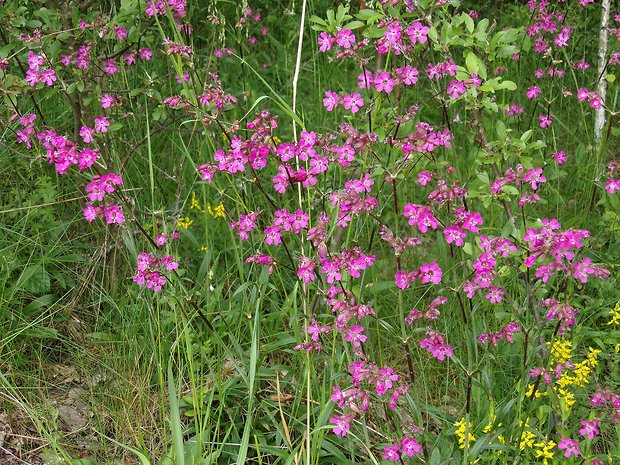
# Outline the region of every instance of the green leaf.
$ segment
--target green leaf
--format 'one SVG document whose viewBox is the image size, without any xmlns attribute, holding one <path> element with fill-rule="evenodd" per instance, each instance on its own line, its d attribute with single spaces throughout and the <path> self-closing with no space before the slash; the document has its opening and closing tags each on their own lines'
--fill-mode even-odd
<svg viewBox="0 0 620 465">
<path fill-rule="evenodd" d="M 475 28 L 474 22 L 470 15 L 464 12 L 465 13 L 462 13 L 461 17 L 467 29 L 470 34 L 474 32 L 474 28 Z"/>
<path fill-rule="evenodd" d="M 380 19 L 384 16 L 382 13 L 372 9 L 364 9 L 359 11 L 356 15 L 357 18 L 369 24 L 374 22 Z"/>
<path fill-rule="evenodd" d="M 310 21 L 327 27 L 328 25 L 328 23 L 326 21 L 319 17 L 315 15 L 314 15 L 310 17 Z"/>
<path fill-rule="evenodd" d="M 27 275 L 23 284 L 25 289 L 34 294 L 44 294 L 49 292 L 51 285 L 49 272 L 47 272 L 42 264 L 38 264 L 29 267 L 25 270 L 22 276 Z"/>
<path fill-rule="evenodd" d="M 513 81 L 507 80 L 499 83 L 496 87 L 498 89 L 504 89 L 513 91 L 517 89 L 517 85 Z"/>
<path fill-rule="evenodd" d="M 352 21 L 348 23 L 343 25 L 343 29 L 353 30 L 365 26 L 365 23 L 361 21 Z"/>
</svg>

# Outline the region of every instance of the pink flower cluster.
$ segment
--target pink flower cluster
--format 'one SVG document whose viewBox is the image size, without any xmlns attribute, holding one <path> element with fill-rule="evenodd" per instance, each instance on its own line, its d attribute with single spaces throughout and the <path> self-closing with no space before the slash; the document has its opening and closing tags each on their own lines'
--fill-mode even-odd
<svg viewBox="0 0 620 465">
<path fill-rule="evenodd" d="M 429 305 L 425 312 L 422 312 L 414 307 L 405 318 L 405 322 L 410 325 L 414 323 L 416 320 L 423 319 L 430 321 L 436 320 L 440 316 L 440 312 L 438 309 L 439 306 L 444 304 L 448 302 L 448 298 L 440 296 L 435 298 Z"/>
<path fill-rule="evenodd" d="M 590 397 L 590 405 L 593 407 L 597 407 L 604 408 L 608 409 L 615 424 L 620 422 L 620 395 L 619 395 L 608 389 L 604 390 L 600 388 L 598 388 L 596 393 Z"/>
<path fill-rule="evenodd" d="M 613 194 L 620 191 L 620 181 L 617 177 L 620 172 L 620 164 L 614 162 L 610 162 L 607 167 L 606 175 L 608 179 L 604 187 L 609 194 Z"/>
<path fill-rule="evenodd" d="M 444 336 L 440 333 L 432 330 L 426 331 L 427 338 L 420 340 L 420 347 L 427 350 L 432 356 L 438 360 L 442 361 L 452 356 L 453 354 L 453 350 L 451 346 L 445 343 Z"/>
<path fill-rule="evenodd" d="M 97 133 L 106 133 L 110 124 L 109 120 L 104 116 L 102 116 L 94 119 L 94 127 L 82 126 L 79 133 L 84 143 L 90 143 L 94 142 L 94 135 Z"/>
<path fill-rule="evenodd" d="M 19 117 L 17 112 L 10 117 L 9 121 L 13 121 L 14 119 L 19 118 L 18 122 L 22 128 L 16 131 L 17 141 L 19 143 L 24 143 L 29 150 L 32 146 L 31 142 L 31 138 L 35 135 L 34 122 L 37 118 L 35 114 L 27 114 L 23 116 Z"/>
<path fill-rule="evenodd" d="M 448 75 L 451 76 L 455 76 L 458 69 L 458 67 L 451 58 L 450 60 L 444 62 L 440 62 L 436 64 L 429 64 L 426 70 L 429 79 L 438 79 Z"/>
<path fill-rule="evenodd" d="M 37 138 L 46 150 L 46 155 L 50 163 L 54 164 L 56 171 L 60 174 L 66 174 L 70 167 L 77 164 L 79 169 L 83 170 L 93 165 L 97 159 L 99 154 L 98 150 L 93 150 L 86 148 L 79 151 L 76 144 L 65 136 L 58 135 L 54 130 L 41 131 L 37 134 Z"/>
<path fill-rule="evenodd" d="M 544 282 L 548 281 L 554 272 L 561 272 L 571 276 L 583 283 L 585 283 L 590 275 L 602 278 L 609 277 L 609 271 L 594 265 L 589 257 L 585 257 L 580 261 L 575 260 L 576 251 L 583 247 L 583 239 L 589 238 L 590 232 L 585 230 L 568 229 L 560 232 L 561 224 L 555 219 L 548 219 L 544 218 L 540 229 L 534 228 L 528 228 L 523 238 L 524 242 L 528 244 L 528 250 L 529 254 L 524 263 L 529 269 L 537 263 L 545 262 L 545 264 L 540 264 L 536 270 L 536 277 Z"/>
<path fill-rule="evenodd" d="M 343 105 L 345 109 L 350 110 L 354 114 L 358 112 L 360 108 L 364 105 L 364 101 L 359 93 L 347 94 L 341 97 L 336 93 L 331 91 L 326 91 L 325 93 L 326 97 L 323 99 L 323 104 L 327 111 L 332 111 L 338 107 L 339 103 Z"/>
<path fill-rule="evenodd" d="M 78 47 L 77 51 L 70 54 L 62 54 L 59 60 L 66 68 L 72 64 L 74 64 L 77 69 L 83 70 L 87 70 L 90 65 L 89 57 L 90 55 L 90 51 L 92 47 L 92 43 L 87 43 L 86 45 L 82 45 Z"/>
<path fill-rule="evenodd" d="M 275 258 L 269 255 L 261 253 L 259 253 L 246 258 L 245 263 L 254 263 L 259 264 L 264 266 L 268 266 L 268 270 L 269 274 L 272 274 L 276 262 Z"/>
<path fill-rule="evenodd" d="M 264 230 L 265 238 L 265 243 L 269 245 L 279 245 L 281 242 L 281 235 L 282 231 L 291 232 L 298 235 L 308 227 L 309 215 L 299 209 L 294 213 L 289 213 L 287 209 L 275 211 L 273 224 L 268 227 Z"/>
<path fill-rule="evenodd" d="M 482 216 L 477 212 L 470 212 L 462 208 L 460 208 L 455 211 L 454 215 L 456 220 L 452 225 L 448 226 L 443 229 L 444 238 L 448 244 L 453 244 L 459 247 L 464 245 L 464 240 L 466 236 L 466 230 L 475 233 L 479 232 L 478 226 L 483 224 Z"/>
<path fill-rule="evenodd" d="M 374 181 L 367 172 L 363 177 L 358 180 L 348 180 L 342 190 L 331 193 L 329 197 L 332 205 L 338 207 L 337 225 L 341 227 L 346 227 L 352 219 L 354 214 L 358 214 L 372 211 L 378 206 L 378 202 L 376 198 L 365 194 L 370 193 Z"/>
<path fill-rule="evenodd" d="M 521 327 L 515 322 L 510 322 L 502 328 L 497 332 L 493 332 L 483 333 L 478 336 L 477 339 L 484 344 L 492 343 L 492 345 L 497 346 L 500 340 L 505 340 L 510 343 L 514 342 L 512 341 L 513 334 L 521 331 Z"/>
<path fill-rule="evenodd" d="M 438 285 L 441 281 L 443 273 L 438 264 L 433 262 L 434 263 L 425 263 L 420 266 L 419 269 L 408 272 L 399 269 L 395 275 L 395 282 L 398 288 L 402 290 L 408 289 L 415 280 L 418 279 L 424 284 L 433 283 L 431 284 Z"/>
<path fill-rule="evenodd" d="M 562 303 L 554 298 L 548 298 L 541 301 L 541 306 L 548 308 L 546 316 L 546 320 L 557 320 L 560 324 L 558 334 L 564 334 L 569 327 L 575 325 L 576 321 L 576 316 L 578 312 L 578 309 L 566 303 Z"/>
<path fill-rule="evenodd" d="M 186 15 L 186 0 L 150 0 L 146 2 L 145 13 L 149 16 L 153 16 L 157 15 L 166 16 L 168 10 L 170 11 L 175 19 L 182 18 Z"/>
<path fill-rule="evenodd" d="M 586 88 L 579 88 L 577 94 L 577 99 L 580 101 L 588 101 L 591 108 L 596 109 L 602 107 L 602 100 L 600 95 L 596 92 L 590 91 Z"/>
<path fill-rule="evenodd" d="M 28 60 L 28 69 L 26 72 L 25 78 L 29 85 L 33 87 L 40 82 L 44 83 L 46 86 L 51 87 L 57 79 L 54 69 L 44 67 L 44 64 L 46 57 L 44 53 L 36 54 L 32 51 L 29 51 Z"/>
<path fill-rule="evenodd" d="M 485 296 L 491 303 L 497 303 L 502 301 L 503 291 L 493 284 L 497 274 L 496 268 L 498 264 L 498 257 L 507 258 L 511 252 L 515 252 L 517 249 L 509 239 L 498 237 L 490 238 L 484 235 L 479 235 L 480 242 L 479 246 L 482 252 L 473 262 L 474 274 L 473 280 L 466 280 L 463 289 L 469 299 L 473 298 L 477 291 L 483 289 L 491 289 Z"/>
<path fill-rule="evenodd" d="M 396 462 L 402 459 L 400 457 L 411 457 L 415 454 L 422 452 L 422 446 L 413 438 L 407 437 L 400 438 L 400 440 L 393 444 L 388 446 L 384 446 L 384 453 L 383 458 L 391 462 Z"/>
<path fill-rule="evenodd" d="M 137 259 L 137 272 L 132 278 L 135 283 L 157 292 L 161 291 L 162 287 L 166 284 L 167 280 L 164 274 L 167 271 L 176 270 L 179 266 L 172 256 L 157 257 L 148 253 L 139 253 Z"/>
<path fill-rule="evenodd" d="M 382 70 L 375 71 L 374 75 L 368 70 L 358 76 L 358 87 L 361 89 L 370 89 L 374 88 L 377 92 L 391 93 L 395 86 L 401 85 L 408 86 L 415 85 L 418 81 L 418 69 L 409 65 L 396 68 L 392 73 Z"/>
<path fill-rule="evenodd" d="M 256 220 L 260 212 L 256 211 L 254 212 L 249 212 L 247 215 L 241 214 L 238 221 L 231 222 L 231 228 L 236 231 L 241 240 L 247 240 L 249 237 L 249 233 L 257 227 Z"/>
<path fill-rule="evenodd" d="M 504 192 L 503 187 L 512 184 L 521 189 L 522 184 L 529 184 L 532 190 L 537 191 L 540 184 L 545 183 L 547 178 L 543 174 L 543 168 L 531 168 L 526 170 L 521 164 L 517 164 L 516 170 L 512 168 L 507 169 L 504 177 L 497 178 L 490 184 L 491 192 L 496 195 L 498 195 Z M 519 200 L 519 205 L 522 206 L 539 202 L 542 199 L 535 193 L 524 193 Z"/>
<path fill-rule="evenodd" d="M 473 73 L 470 78 L 463 80 L 451 80 L 445 92 L 450 96 L 451 99 L 456 99 L 467 92 L 468 89 L 472 87 L 479 87 L 482 83 L 476 73 Z"/>
<path fill-rule="evenodd" d="M 96 206 L 91 203 L 96 201 L 100 202 L 104 200 L 105 195 L 115 192 L 116 188 L 115 186 L 122 185 L 123 182 L 121 177 L 115 173 L 112 172 L 104 175 L 97 175 L 93 176 L 91 181 L 86 187 L 87 196 L 91 202 L 86 202 L 83 213 L 87 221 L 91 222 L 97 218 L 104 218 L 107 224 L 121 224 L 125 222 L 123 211 L 119 205 L 108 205 L 108 204 Z"/>
<path fill-rule="evenodd" d="M 432 152 L 441 147 L 450 148 L 452 136 L 448 129 L 434 131 L 434 127 L 425 122 L 421 122 L 416 125 L 415 131 L 404 138 L 401 143 L 401 148 L 407 159 L 413 153 L 427 153 Z"/>
</svg>

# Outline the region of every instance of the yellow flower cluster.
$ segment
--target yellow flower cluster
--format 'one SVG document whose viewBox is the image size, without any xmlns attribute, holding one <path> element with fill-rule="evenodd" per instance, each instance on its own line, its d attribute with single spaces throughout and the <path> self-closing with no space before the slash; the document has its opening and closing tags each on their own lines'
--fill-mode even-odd
<svg viewBox="0 0 620 465">
<path fill-rule="evenodd" d="M 612 317 L 610 321 L 609 320 L 608 325 L 613 325 L 620 326 L 620 301 L 618 301 L 615 306 L 614 309 L 610 310 L 610 316 Z"/>
<path fill-rule="evenodd" d="M 519 442 L 519 450 L 522 451 L 527 448 L 531 448 L 533 447 L 536 436 L 532 431 L 526 429 L 528 425 L 522 421 L 519 421 L 519 428 L 524 428 L 521 435 Z"/>
<path fill-rule="evenodd" d="M 572 341 L 564 339 L 560 339 L 553 342 L 550 352 L 551 356 L 551 364 L 554 365 L 558 363 L 564 363 L 572 358 Z"/>
<path fill-rule="evenodd" d="M 194 221 L 191 218 L 187 217 L 182 217 L 178 219 L 177 224 L 180 228 L 187 229 L 192 225 Z"/>
<path fill-rule="evenodd" d="M 192 197 L 190 203 L 190 210 L 196 210 L 204 212 L 206 211 L 209 214 L 214 218 L 225 218 L 225 209 L 223 203 L 220 202 L 217 206 L 213 206 L 207 203 L 206 208 L 202 206 L 198 200 L 197 200 L 195 192 L 192 192 Z"/>
<path fill-rule="evenodd" d="M 552 450 L 557 444 L 553 441 L 549 441 L 545 437 L 545 441 L 541 441 L 534 444 L 534 451 L 535 457 L 539 458 L 543 458 L 543 464 L 548 465 L 549 459 L 553 459 L 554 455 Z"/>
<path fill-rule="evenodd" d="M 565 370 L 556 382 L 559 387 L 558 392 L 560 398 L 564 403 L 565 414 L 576 402 L 574 394 L 568 388 L 572 386 L 574 388 L 581 388 L 588 384 L 590 376 L 598 364 L 598 355 L 602 352 L 590 347 L 586 359 L 576 364 L 572 370 Z"/>
<path fill-rule="evenodd" d="M 464 417 L 453 424 L 458 428 L 455 432 L 458 438 L 459 446 L 463 450 L 465 446 L 466 435 L 467 437 L 467 443 L 469 448 L 472 442 L 476 440 L 475 436 L 472 434 L 473 426 L 472 422 L 467 423 Z"/>
</svg>

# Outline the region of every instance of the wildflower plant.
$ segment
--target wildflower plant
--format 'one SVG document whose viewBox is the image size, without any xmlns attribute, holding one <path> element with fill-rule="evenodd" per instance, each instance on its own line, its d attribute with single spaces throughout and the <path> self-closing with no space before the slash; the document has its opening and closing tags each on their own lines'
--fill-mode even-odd
<svg viewBox="0 0 620 465">
<path fill-rule="evenodd" d="M 238 268 L 226 291 L 231 301 L 253 281 L 269 287 L 280 305 L 293 309 L 281 327 L 291 335 L 283 351 L 287 363 L 298 370 L 290 386 L 304 387 L 306 433 L 286 433 L 292 456 L 304 452 L 311 462 L 329 453 L 345 461 L 344 450 L 363 462 L 438 463 L 560 463 L 582 457 L 590 463 L 618 453 L 618 440 L 610 435 L 620 420 L 620 393 L 600 364 L 616 345 L 593 335 L 597 284 L 613 277 L 614 270 L 596 250 L 597 241 L 583 224 L 560 216 L 561 188 L 568 175 L 559 166 L 578 172 L 571 145 L 555 133 L 562 130 L 561 108 L 584 113 L 601 107 L 614 116 L 615 102 L 587 89 L 596 81 L 574 40 L 584 29 L 593 2 L 529 1 L 529 23 L 502 29 L 468 8 L 465 2 L 384 0 L 360 11 L 344 6 L 310 18 L 313 35 L 302 36 L 299 44 L 344 72 L 341 80 L 321 82 L 313 106 L 321 117 L 314 122 L 276 93 L 253 101 L 246 89 L 234 96 L 221 72 L 224 60 L 233 60 L 272 90 L 259 71 L 223 41 L 207 60 L 194 46 L 188 3 L 180 0 L 125 2 L 115 17 L 82 14 L 63 43 L 34 31 L 22 37 L 23 49 L 16 46 L 17 26 L 12 30 L 11 59 L 1 72 L 22 82 L 7 120 L 19 148 L 48 163 L 59 176 L 73 176 L 83 184 L 82 215 L 92 226 L 132 236 L 135 293 L 173 301 L 219 339 L 219 329 L 236 321 L 203 312 L 199 278 L 216 278 L 191 264 L 203 233 L 219 237 L 211 242 Z M 169 165 L 153 163 L 153 123 L 201 128 L 178 136 L 185 153 Z M 235 21 L 236 43 L 246 52 L 257 48 L 270 36 L 259 12 L 245 5 Z M 74 124 L 51 127 L 33 98 L 41 93 L 67 98 Z M 617 163 L 604 158 L 598 150 L 594 198 L 609 199 L 617 190 Z M 116 135 L 133 115 L 131 110 L 144 112 L 145 136 L 127 154 Z M 148 189 L 126 175 L 136 150 L 142 153 L 149 180 Z M 168 176 L 177 183 L 166 208 L 155 204 L 158 176 Z M 141 63 L 146 93 L 117 87 Z M 534 60 L 538 69 L 520 83 L 514 75 L 526 60 Z M 157 59 L 168 72 L 164 79 L 146 72 Z M 209 15 L 215 34 L 224 16 Z M 155 78 L 165 82 L 165 95 L 154 87 Z M 184 183 L 186 166 L 191 168 L 191 189 Z M 612 327 L 618 320 L 617 304 L 609 315 Z M 206 149 L 191 153 L 197 138 Z M 601 297 L 597 305 L 616 305 Z"/>
</svg>

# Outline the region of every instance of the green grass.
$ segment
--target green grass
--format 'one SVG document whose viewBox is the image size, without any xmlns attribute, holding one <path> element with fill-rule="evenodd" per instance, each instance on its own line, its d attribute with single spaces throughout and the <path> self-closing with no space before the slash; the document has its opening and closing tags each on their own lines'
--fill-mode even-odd
<svg viewBox="0 0 620 465">
<path fill-rule="evenodd" d="M 182 60 L 161 55 L 142 67 L 127 68 L 117 77 L 119 85 L 142 91 L 124 100 L 122 127 L 109 135 L 103 154 L 109 167 L 123 167 L 124 190 L 148 235 L 172 231 L 179 217 L 190 217 L 194 222 L 163 250 L 182 259 L 180 273 L 170 277 L 166 292 L 155 295 L 131 282 L 137 253 L 150 249 L 140 229 L 131 221 L 123 229 L 82 221 L 84 176 L 58 176 L 42 158 L 14 143 L 14 135 L 4 129 L 0 148 L 0 411 L 7 411 L 15 434 L 29 437 L 13 454 L 27 461 L 42 457 L 76 465 L 139 463 L 143 465 L 378 463 L 382 452 L 371 446 L 373 431 L 396 436 L 402 423 L 425 424 L 433 439 L 427 442 L 432 464 L 447 456 L 467 464 L 467 457 L 452 444 L 453 423 L 464 415 L 468 379 L 471 383 L 471 416 L 479 426 L 497 416 L 506 437 L 514 440 L 520 433 L 513 410 L 536 416 L 532 403 L 523 399 L 525 368 L 509 346 L 483 353 L 479 345 L 461 335 L 496 330 L 507 315 L 478 299 L 467 311 L 467 322 L 450 288 L 441 291 L 450 298 L 437 329 L 459 344 L 459 361 L 452 363 L 438 362 L 418 347 L 425 328 L 413 332 L 401 318 L 414 306 L 424 306 L 435 291 L 420 285 L 404 296 L 394 288 L 390 247 L 380 242 L 377 223 L 371 217 L 357 217 L 343 233 L 340 245 L 374 250 L 379 260 L 352 289 L 360 302 L 370 302 L 379 317 L 367 325 L 366 352 L 380 365 L 391 365 L 407 378 L 406 343 L 416 372 L 404 401 L 411 419 L 387 411 L 365 416 L 364 437 L 336 438 L 329 429 L 331 386 L 346 382 L 344 373 L 355 357 L 337 334 L 325 351 L 310 356 L 291 348 L 306 339 L 305 328 L 310 319 L 331 316 L 311 289 L 293 280 L 291 271 L 280 265 L 270 277 L 264 268 L 243 263 L 260 245 L 260 239 L 240 242 L 227 225 L 240 213 L 270 209 L 281 200 L 269 187 L 270 175 L 259 188 L 251 172 L 239 177 L 223 176 L 212 185 L 198 181 L 194 167 L 211 160 L 216 149 L 227 147 L 225 135 L 160 104 L 162 97 L 181 93 L 195 104 L 199 92 L 193 83 L 176 85 L 173 75 L 185 69 Z M 197 30 L 190 40 L 204 65 L 213 59 L 214 37 L 222 31 L 234 45 L 234 55 L 223 59 L 219 71 L 225 90 L 239 98 L 239 105 L 225 111 L 222 120 L 248 122 L 255 111 L 268 109 L 279 116 L 277 136 L 286 141 L 294 138 L 294 126 L 325 133 L 336 129 L 343 113 L 326 114 L 321 104 L 325 90 L 355 89 L 359 72 L 350 62 L 336 65 L 317 51 L 316 39 L 307 22 L 312 13 L 324 17 L 328 2 L 309 2 L 303 40 L 296 102 L 292 99 L 300 20 L 298 3 L 292 16 L 283 16 L 284 2 L 263 13 L 270 32 L 264 43 L 253 50 L 239 44 L 245 33 L 233 27 L 236 10 L 229 2 L 213 2 L 229 19 L 220 29 L 201 23 L 207 8 L 193 10 Z M 601 194 L 600 175 L 605 163 L 615 156 L 616 132 L 599 153 L 591 147 L 590 111 L 567 100 L 553 106 L 556 118 L 545 147 L 527 155 L 546 159 L 559 148 L 571 154 L 570 163 L 548 169 L 545 202 L 527 217 L 559 217 L 563 226 L 592 230 L 587 253 L 618 276 L 618 200 Z M 414 88 L 399 105 L 421 102 L 419 117 L 438 126 L 449 121 L 457 142 L 445 154 L 471 193 L 483 190 L 474 170 L 479 149 L 467 108 L 452 106 L 443 114 L 428 90 Z M 619 298 L 612 281 L 576 289 L 576 302 L 588 312 L 574 332 L 575 345 L 606 347 L 619 335 L 603 331 L 608 312 Z M 409 268 L 429 260 L 431 252 L 454 283 L 468 275 L 460 264 L 471 258 L 464 249 L 452 250 L 440 240 L 434 250 L 427 243 L 402 257 Z M 72 134 L 72 111 L 60 95 L 39 102 L 49 124 Z M 470 209 L 484 211 L 484 233 L 499 234 L 508 221 L 499 201 L 484 209 L 482 197 L 471 196 Z M 503 282 L 511 309 L 522 312 L 528 305 L 523 277 L 507 273 Z M 61 413 L 71 389 L 79 388 L 86 414 L 73 431 Z M 286 196 L 282 208 L 311 210 L 326 200 L 302 190 Z M 403 174 L 397 190 L 400 204 L 425 198 L 415 180 Z M 508 64 L 510 78 L 527 87 L 538 64 L 524 61 Z M 375 185 L 386 202 L 380 218 L 393 222 L 391 185 L 378 181 Z M 156 23 L 153 47 L 173 31 L 175 40 L 186 40 L 167 20 Z M 527 111 L 519 125 L 497 113 L 517 138 L 532 125 Z M 294 237 L 289 243 L 294 258 L 310 253 L 309 246 Z M 340 187 L 349 176 L 331 171 L 324 185 Z M 390 165 L 399 154 L 386 148 L 373 155 Z M 618 367 L 602 367 L 599 376 L 618 381 Z M 214 218 L 206 209 L 224 203 L 227 218 Z M 379 125 L 386 115 L 376 111 L 377 132 L 384 134 L 395 128 Z M 485 118 L 485 130 L 495 140 L 497 122 Z M 377 163 L 372 155 L 367 155 L 358 174 Z M 27 98 L 19 97 L 20 111 L 33 111 Z M 432 50 L 418 68 L 440 59 Z M 526 356 L 534 362 L 537 342 L 533 340 Z M 413 130 L 413 124 L 404 124 L 399 135 Z M 191 208 L 193 194 L 203 209 Z M 617 84 L 610 100 L 616 108 Z M 523 91 L 513 97 L 524 105 Z M 516 157 L 500 165 L 502 173 Z M 523 319 L 534 327 L 532 315 Z M 553 280 L 545 288 L 560 287 Z"/>
</svg>

